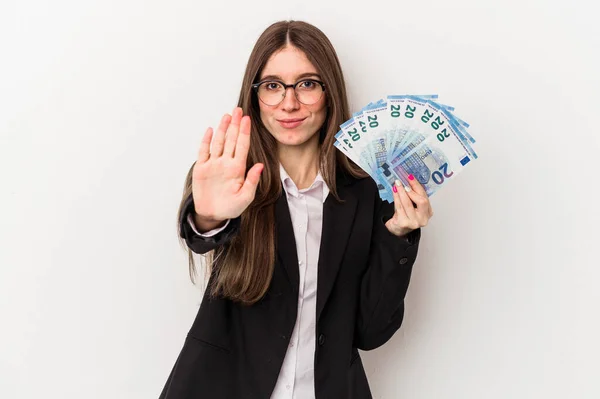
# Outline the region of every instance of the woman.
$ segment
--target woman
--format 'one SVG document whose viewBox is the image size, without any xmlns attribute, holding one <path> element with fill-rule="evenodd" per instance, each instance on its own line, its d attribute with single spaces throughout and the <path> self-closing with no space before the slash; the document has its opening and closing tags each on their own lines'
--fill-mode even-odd
<svg viewBox="0 0 600 399">
<path fill-rule="evenodd" d="M 179 215 L 180 236 L 193 253 L 209 254 L 209 280 L 200 309 L 160 397 L 166 399 L 291 398 L 371 398 L 371 393 L 357 349 L 368 350 L 382 346 L 401 327 L 405 298 L 422 228 L 433 214 L 424 188 L 412 178 L 411 189 L 394 189 L 395 204 L 382 203 L 375 183 L 333 146 L 338 126 L 350 117 L 343 76 L 334 48 L 322 32 L 310 24 L 296 21 L 274 23 L 260 36 L 250 56 L 239 97 L 238 108 L 223 117 L 217 130 L 208 129 L 201 143 L 198 158 L 188 174 Z M 193 277 L 194 266 L 190 251 L 190 272 Z"/>
</svg>

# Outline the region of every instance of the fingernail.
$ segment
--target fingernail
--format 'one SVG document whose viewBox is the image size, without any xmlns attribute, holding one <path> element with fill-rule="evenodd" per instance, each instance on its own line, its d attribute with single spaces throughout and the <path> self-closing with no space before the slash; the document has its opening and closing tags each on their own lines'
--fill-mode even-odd
<svg viewBox="0 0 600 399">
<path fill-rule="evenodd" d="M 396 193 L 397 193 L 397 188 L 395 184 L 393 187 L 393 192 Z"/>
<path fill-rule="evenodd" d="M 408 186 L 405 186 L 400 180 L 396 180 L 395 183 L 398 187 L 402 186 L 402 188 L 403 186 L 406 192 L 410 192 L 411 190 L 412 189 Z"/>
<path fill-rule="evenodd" d="M 410 179 L 408 180 L 412 180 L 410 181 L 414 180 L 414 175 L 413 174 L 409 174 L 408 178 Z"/>
</svg>

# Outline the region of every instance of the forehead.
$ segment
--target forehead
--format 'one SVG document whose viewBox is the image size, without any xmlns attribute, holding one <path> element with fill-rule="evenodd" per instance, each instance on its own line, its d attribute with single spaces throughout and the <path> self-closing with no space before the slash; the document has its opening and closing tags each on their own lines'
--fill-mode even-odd
<svg viewBox="0 0 600 399">
<path fill-rule="evenodd" d="M 295 47 L 288 46 L 274 53 L 273 53 L 265 65 L 261 74 L 261 79 L 268 76 L 278 77 L 283 80 L 288 81 L 293 81 L 302 75 L 305 75 L 309 73 L 318 74 L 318 72 L 314 65 L 309 61 L 304 52 Z"/>
</svg>

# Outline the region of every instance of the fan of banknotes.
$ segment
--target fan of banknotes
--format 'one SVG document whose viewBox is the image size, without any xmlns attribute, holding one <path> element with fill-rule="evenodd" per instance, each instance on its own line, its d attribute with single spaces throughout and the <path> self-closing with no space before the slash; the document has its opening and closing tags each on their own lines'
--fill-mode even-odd
<svg viewBox="0 0 600 399">
<path fill-rule="evenodd" d="M 340 126 L 341 130 L 336 135 L 335 147 L 344 153 L 373 178 L 377 184 L 380 196 L 384 201 L 393 202 L 392 186 L 399 179 L 405 186 L 409 185 L 408 177 L 411 173 L 424 187 L 430 197 L 478 157 L 473 147 L 475 140 L 467 131 L 468 124 L 453 114 L 455 108 L 436 102 L 438 95 L 390 95 L 374 103 L 369 104 Z"/>
</svg>

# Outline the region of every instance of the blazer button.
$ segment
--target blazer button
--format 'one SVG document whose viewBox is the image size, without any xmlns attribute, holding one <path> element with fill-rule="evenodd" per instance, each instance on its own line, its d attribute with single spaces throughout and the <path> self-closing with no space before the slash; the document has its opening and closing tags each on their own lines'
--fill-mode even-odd
<svg viewBox="0 0 600 399">
<path fill-rule="evenodd" d="M 403 259 L 402 257 L 399 261 L 399 264 L 405 264 L 409 261 L 408 260 L 405 256 Z"/>
<path fill-rule="evenodd" d="M 318 343 L 321 347 L 325 342 L 325 336 L 324 334 L 320 334 L 318 338 Z"/>
</svg>

